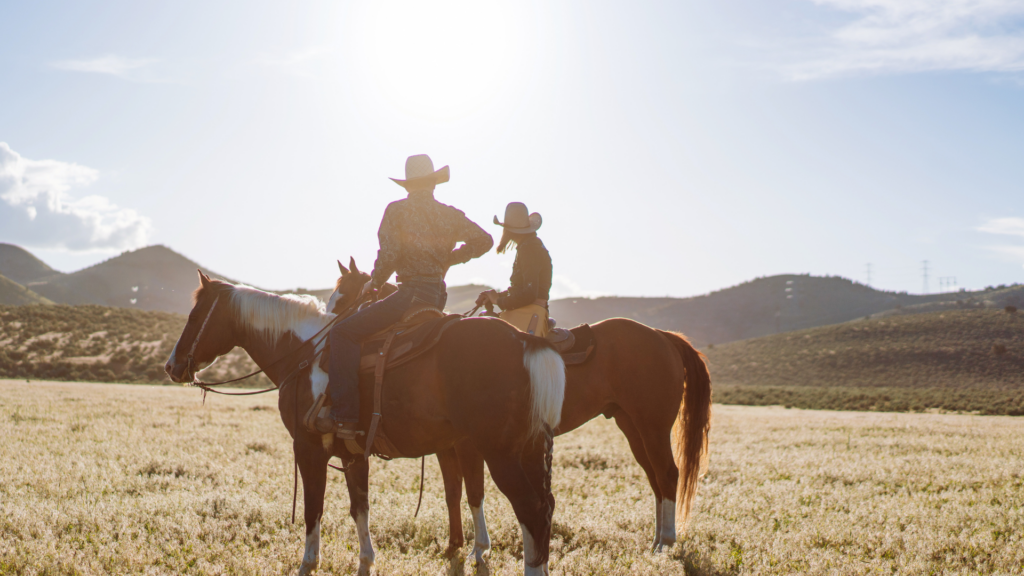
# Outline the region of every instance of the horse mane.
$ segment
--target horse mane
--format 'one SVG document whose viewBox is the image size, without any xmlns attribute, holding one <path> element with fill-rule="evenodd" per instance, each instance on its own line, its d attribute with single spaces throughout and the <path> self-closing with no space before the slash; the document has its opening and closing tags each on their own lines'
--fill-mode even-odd
<svg viewBox="0 0 1024 576">
<path fill-rule="evenodd" d="M 318 298 L 312 295 L 289 294 L 281 295 L 269 293 L 243 284 L 235 285 L 214 279 L 210 288 L 228 292 L 228 299 L 234 308 L 239 322 L 246 328 L 261 332 L 271 338 L 276 338 L 306 321 L 314 320 L 321 324 L 329 320 L 325 314 L 325 304 Z M 203 285 L 192 293 L 193 306 L 198 301 L 206 289 Z"/>
<path fill-rule="evenodd" d="M 238 319 L 245 327 L 262 332 L 271 338 L 275 338 L 290 330 L 296 329 L 297 325 L 308 320 L 315 320 L 321 323 L 326 323 L 324 304 L 318 297 L 310 295 L 288 294 L 282 295 L 272 294 L 244 285 L 236 285 L 231 293 L 230 299 L 236 310 Z"/>
</svg>

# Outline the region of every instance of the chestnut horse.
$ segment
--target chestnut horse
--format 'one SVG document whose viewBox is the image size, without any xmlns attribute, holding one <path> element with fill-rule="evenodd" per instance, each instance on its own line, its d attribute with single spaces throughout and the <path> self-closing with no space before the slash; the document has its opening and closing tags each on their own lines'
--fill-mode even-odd
<svg viewBox="0 0 1024 576">
<path fill-rule="evenodd" d="M 414 360 L 388 371 L 383 396 L 381 426 L 397 449 L 408 458 L 450 450 L 456 441 L 465 440 L 482 454 L 498 487 L 509 499 L 523 530 L 525 574 L 546 574 L 554 499 L 550 489 L 552 430 L 558 423 L 564 389 L 564 363 L 545 340 L 525 335 L 507 325 L 483 319 L 467 319 L 451 324 L 435 347 Z M 328 461 L 333 455 L 342 459 L 359 541 L 359 575 L 368 575 L 375 557 L 369 531 L 368 462 L 362 457 L 349 454 L 341 441 L 325 450 L 322 435 L 308 432 L 298 420 L 327 385 L 327 376 L 315 361 L 298 371 L 311 354 L 297 352 L 302 342 L 317 334 L 336 316 L 323 311 L 323 303 L 312 296 L 280 296 L 208 278 L 200 272 L 201 285 L 193 295 L 194 307 L 164 369 L 174 382 L 192 382 L 196 373 L 237 346 L 243 348 L 281 390 L 278 398 L 281 417 L 290 434 L 303 485 L 306 546 L 298 574 L 307 575 L 317 568 Z M 364 430 L 372 412 L 371 389 L 362 388 L 360 422 Z"/>
<path fill-rule="evenodd" d="M 676 518 L 684 527 L 689 516 L 700 476 L 707 463 L 711 408 L 711 381 L 705 357 L 681 334 L 654 329 L 629 319 L 613 318 L 592 325 L 596 342 L 594 354 L 585 364 L 566 366 L 566 388 L 560 423 L 553 432 L 557 435 L 572 431 L 600 414 L 613 419 L 626 437 L 635 458 L 645 472 L 655 496 L 655 534 L 652 550 L 658 552 L 676 542 Z M 464 544 L 460 506 L 463 477 L 473 518 L 475 538 L 474 553 L 478 564 L 490 548 L 483 508 L 485 459 L 469 442 L 458 442 L 454 449 L 437 454 L 444 480 L 450 523 L 449 555 Z M 328 304 L 328 310 L 341 309 L 351 301 L 352 294 L 369 278 L 350 261 L 351 272 L 340 265 L 342 275 Z"/>
</svg>

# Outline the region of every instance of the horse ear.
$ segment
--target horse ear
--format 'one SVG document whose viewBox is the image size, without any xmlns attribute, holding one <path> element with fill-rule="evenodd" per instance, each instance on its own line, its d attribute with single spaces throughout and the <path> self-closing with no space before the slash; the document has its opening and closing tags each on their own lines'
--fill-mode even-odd
<svg viewBox="0 0 1024 576">
<path fill-rule="evenodd" d="M 211 282 L 209 276 L 205 275 L 202 271 L 197 269 L 202 287 L 208 287 Z"/>
<path fill-rule="evenodd" d="M 344 267 L 344 266 L 339 259 L 337 262 L 340 271 L 342 275 L 343 276 L 347 275 L 350 271 Z"/>
<path fill-rule="evenodd" d="M 349 267 L 352 273 L 360 273 L 356 265 L 354 258 L 350 256 L 350 263 Z"/>
</svg>

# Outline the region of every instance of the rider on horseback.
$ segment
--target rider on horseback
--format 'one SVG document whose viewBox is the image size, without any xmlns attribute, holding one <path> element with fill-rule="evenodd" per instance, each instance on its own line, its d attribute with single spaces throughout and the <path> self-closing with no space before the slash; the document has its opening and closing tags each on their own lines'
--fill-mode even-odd
<svg viewBox="0 0 1024 576">
<path fill-rule="evenodd" d="M 490 290 L 481 293 L 477 301 L 478 306 L 487 301 L 503 310 L 499 317 L 525 332 L 543 337 L 548 333 L 548 301 L 552 280 L 552 262 L 548 251 L 536 234 L 542 223 L 541 215 L 537 212 L 530 214 L 525 204 L 517 202 L 507 204 L 504 224 L 494 217 L 494 223 L 505 228 L 497 249 L 497 253 L 504 253 L 512 244 L 517 248 L 509 289 L 500 293 Z"/>
<path fill-rule="evenodd" d="M 415 155 L 406 159 L 406 180 L 391 179 L 408 190 L 408 198 L 391 203 L 387 208 L 378 232 L 380 247 L 371 278 L 362 288 L 360 297 L 381 288 L 396 271 L 399 291 L 335 324 L 330 333 L 330 348 L 329 390 L 332 406 L 329 417 L 316 419 L 316 428 L 323 433 L 335 432 L 342 439 L 355 439 L 359 418 L 358 372 L 362 340 L 400 321 L 404 313 L 415 303 L 424 303 L 442 309 L 447 299 L 444 277 L 450 266 L 463 263 L 487 253 L 493 244 L 491 236 L 457 209 L 436 201 L 433 196 L 435 185 L 449 181 L 449 166 L 435 171 L 428 155 Z M 465 244 L 456 249 L 458 241 Z"/>
</svg>

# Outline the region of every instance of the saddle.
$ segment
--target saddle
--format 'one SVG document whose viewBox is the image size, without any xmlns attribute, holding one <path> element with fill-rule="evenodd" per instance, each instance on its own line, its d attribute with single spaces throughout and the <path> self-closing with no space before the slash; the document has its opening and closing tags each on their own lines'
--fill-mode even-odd
<svg viewBox="0 0 1024 576">
<path fill-rule="evenodd" d="M 547 338 L 555 347 L 562 357 L 565 366 L 584 364 L 592 355 L 596 342 L 592 328 L 587 324 L 582 324 L 570 330 L 562 328 L 554 328 L 548 333 Z"/>
<path fill-rule="evenodd" d="M 427 305 L 414 305 L 403 316 L 400 322 L 368 338 L 362 345 L 359 371 L 361 376 L 359 385 L 363 386 L 365 375 L 373 374 L 373 410 L 369 429 L 362 447 L 358 441 L 345 440 L 346 447 L 350 452 L 368 457 L 372 454 L 387 459 L 403 456 L 380 427 L 383 380 L 385 370 L 404 364 L 420 356 L 435 346 L 446 329 L 455 321 L 461 319 L 462 315 L 445 315 L 435 307 Z M 318 414 L 325 414 L 329 409 L 329 398 L 325 392 L 312 406 L 305 419 L 307 429 L 314 430 L 313 424 Z M 328 340 L 318 363 L 325 372 L 329 372 L 330 345 Z M 325 449 L 333 442 L 333 435 L 324 435 Z"/>
</svg>

